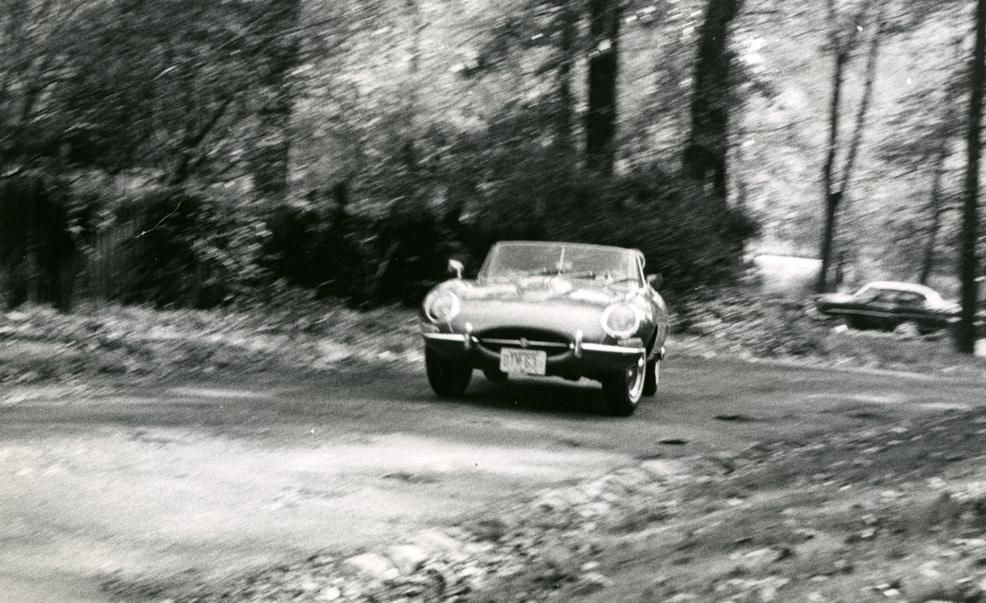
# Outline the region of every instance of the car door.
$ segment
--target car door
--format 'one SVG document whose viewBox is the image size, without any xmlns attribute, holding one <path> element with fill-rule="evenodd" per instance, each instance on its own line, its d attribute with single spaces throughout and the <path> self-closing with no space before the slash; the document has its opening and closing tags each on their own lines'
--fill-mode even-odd
<svg viewBox="0 0 986 603">
<path fill-rule="evenodd" d="M 867 317 L 869 323 L 874 327 L 882 329 L 892 329 L 896 324 L 898 308 L 898 296 L 899 292 L 891 289 L 883 289 L 875 291 L 874 296 L 865 305 L 863 312 Z"/>
<path fill-rule="evenodd" d="M 929 321 L 933 322 L 933 316 L 928 309 L 926 296 L 918 292 L 908 291 L 902 291 L 897 293 L 895 308 L 894 307 L 895 321 L 894 326 L 908 322 L 916 323 L 920 328 L 924 328 Z"/>
</svg>

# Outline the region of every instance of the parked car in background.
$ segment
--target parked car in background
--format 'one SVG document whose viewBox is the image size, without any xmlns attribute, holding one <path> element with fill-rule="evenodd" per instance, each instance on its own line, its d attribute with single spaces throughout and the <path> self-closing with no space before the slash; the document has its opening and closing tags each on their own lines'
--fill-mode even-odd
<svg viewBox="0 0 986 603">
<path fill-rule="evenodd" d="M 952 324 L 958 321 L 960 308 L 956 302 L 946 300 L 935 290 L 927 286 L 903 282 L 880 281 L 867 284 L 853 294 L 836 293 L 820 295 L 815 300 L 815 307 L 821 314 L 844 317 L 850 328 L 896 330 L 912 334 L 927 333 L 948 328 Z"/>
<path fill-rule="evenodd" d="M 655 395 L 669 326 L 666 305 L 654 287 L 660 287 L 660 276 L 644 276 L 644 255 L 636 249 L 561 242 L 504 241 L 493 245 L 475 281 L 461 278 L 462 265 L 452 259 L 450 266 L 457 276 L 431 289 L 421 307 L 427 377 L 435 393 L 443 397 L 457 397 L 465 392 L 475 368 L 481 370 L 492 381 L 501 381 L 512 375 L 556 376 L 576 381 L 584 377 L 602 382 L 604 400 L 614 415 L 632 415 L 642 397 Z"/>
</svg>

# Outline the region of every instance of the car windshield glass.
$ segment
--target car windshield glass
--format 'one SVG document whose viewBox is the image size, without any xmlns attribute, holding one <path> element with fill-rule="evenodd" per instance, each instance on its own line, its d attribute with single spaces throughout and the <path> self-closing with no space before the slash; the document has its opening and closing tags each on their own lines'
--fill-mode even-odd
<svg viewBox="0 0 986 603">
<path fill-rule="evenodd" d="M 630 250 L 587 245 L 552 243 L 501 243 L 492 248 L 479 277 L 490 279 L 540 275 L 567 275 L 573 278 L 582 278 L 612 281 L 639 282 L 640 278 L 636 254 Z"/>
</svg>

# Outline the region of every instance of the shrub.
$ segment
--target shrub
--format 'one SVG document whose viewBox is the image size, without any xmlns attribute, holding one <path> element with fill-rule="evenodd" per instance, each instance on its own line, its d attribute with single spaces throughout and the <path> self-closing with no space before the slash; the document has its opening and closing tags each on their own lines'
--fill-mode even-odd
<svg viewBox="0 0 986 603">
<path fill-rule="evenodd" d="M 163 188 L 125 201 L 116 208 L 115 214 L 119 224 L 133 223 L 132 236 L 122 240 L 122 249 L 129 254 L 125 284 L 118 294 L 120 301 L 127 303 L 150 303 L 158 307 L 180 307 L 209 308 L 251 296 L 267 282 L 268 276 L 261 266 L 263 243 L 268 235 L 265 222 L 250 212 L 223 202 L 178 188 Z"/>
</svg>

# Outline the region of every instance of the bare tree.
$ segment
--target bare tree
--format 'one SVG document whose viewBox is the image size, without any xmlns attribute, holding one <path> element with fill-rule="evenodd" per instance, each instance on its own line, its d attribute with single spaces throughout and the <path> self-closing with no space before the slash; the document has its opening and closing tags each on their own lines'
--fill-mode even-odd
<svg viewBox="0 0 986 603">
<path fill-rule="evenodd" d="M 874 0 L 865 0 L 848 25 L 848 33 L 842 35 L 834 0 L 828 0 L 827 7 L 830 27 L 829 44 L 833 59 L 832 90 L 829 107 L 828 138 L 822 176 L 824 199 L 824 223 L 820 249 L 821 264 L 816 289 L 819 293 L 827 291 L 830 285 L 828 278 L 832 263 L 838 212 L 849 189 L 870 106 L 877 69 L 877 59 L 882 36 L 882 3 L 877 3 L 876 16 L 868 19 Z M 869 20 L 873 24 L 864 76 L 864 87 L 848 149 L 841 174 L 836 174 L 836 163 L 840 145 L 839 137 L 842 113 L 842 96 L 847 67 L 859 40 L 858 35 Z"/>
<path fill-rule="evenodd" d="M 977 0 L 975 23 L 975 43 L 970 68 L 970 89 L 966 140 L 967 144 L 967 160 L 961 230 L 958 274 L 961 284 L 961 306 L 960 321 L 955 332 L 955 345 L 958 352 L 968 354 L 975 353 L 975 314 L 977 302 L 977 284 L 976 280 L 978 267 L 976 248 L 978 236 L 979 188 L 979 175 L 981 151 L 981 129 L 983 106 L 984 64 L 986 60 L 986 0 Z"/>
</svg>

